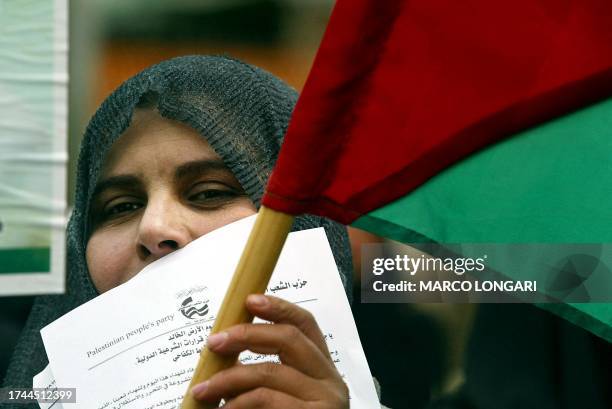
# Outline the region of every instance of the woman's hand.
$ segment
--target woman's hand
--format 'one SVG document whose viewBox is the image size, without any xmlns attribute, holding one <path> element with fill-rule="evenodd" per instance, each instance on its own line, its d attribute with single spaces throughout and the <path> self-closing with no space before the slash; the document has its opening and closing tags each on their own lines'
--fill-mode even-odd
<svg viewBox="0 0 612 409">
<path fill-rule="evenodd" d="M 260 295 L 250 295 L 245 305 L 252 314 L 275 324 L 243 324 L 232 327 L 223 332 L 210 336 L 208 340 L 208 348 L 215 353 L 224 354 L 236 354 L 246 350 L 264 354 L 278 354 L 282 364 L 266 363 L 234 366 L 218 373 L 206 382 L 194 386 L 191 391 L 196 399 L 213 402 L 225 399 L 227 409 L 349 409 L 348 389 L 337 370 L 330 356 L 323 336 L 314 318 L 308 311 L 279 298 Z"/>
</svg>

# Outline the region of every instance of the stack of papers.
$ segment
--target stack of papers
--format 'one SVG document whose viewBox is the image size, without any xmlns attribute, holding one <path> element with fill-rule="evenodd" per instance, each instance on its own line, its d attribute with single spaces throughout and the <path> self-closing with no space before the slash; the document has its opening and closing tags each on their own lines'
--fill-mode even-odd
<svg viewBox="0 0 612 409">
<path fill-rule="evenodd" d="M 33 379 L 34 388 L 76 388 L 76 403 L 64 403 L 65 408 L 117 409 L 178 408 L 187 389 L 194 370 L 255 219 L 254 215 L 228 225 L 194 241 L 187 246 L 149 265 L 128 282 L 105 293 L 72 311 L 42 329 L 41 333 L 50 365 Z M 323 228 L 290 233 L 266 293 L 295 303 L 308 310 L 314 315 L 326 339 L 332 357 L 349 388 L 352 409 L 371 409 L 379 406 L 373 382 L 332 253 Z M 276 356 L 254 354 L 247 351 L 239 357 L 244 364 L 279 360 Z M 42 408 L 62 408 L 61 404 L 40 403 Z"/>
</svg>

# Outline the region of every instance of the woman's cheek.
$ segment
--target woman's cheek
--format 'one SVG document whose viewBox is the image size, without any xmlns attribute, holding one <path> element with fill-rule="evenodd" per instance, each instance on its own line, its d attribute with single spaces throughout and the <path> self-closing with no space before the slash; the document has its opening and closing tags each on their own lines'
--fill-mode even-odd
<svg viewBox="0 0 612 409">
<path fill-rule="evenodd" d="M 242 198 L 241 200 L 222 210 L 214 214 L 214 217 L 206 217 L 198 216 L 191 221 L 191 226 L 199 226 L 198 230 L 194 233 L 196 238 L 209 233 L 212 231 L 242 219 L 253 215 L 257 213 L 257 210 L 249 198 Z"/>
<path fill-rule="evenodd" d="M 125 282 L 134 275 L 137 271 L 139 260 L 136 251 L 135 240 L 129 232 L 100 230 L 94 233 L 89 240 L 86 249 L 86 255 L 87 265 L 93 282 L 99 292 L 102 293 L 111 289 Z"/>
</svg>

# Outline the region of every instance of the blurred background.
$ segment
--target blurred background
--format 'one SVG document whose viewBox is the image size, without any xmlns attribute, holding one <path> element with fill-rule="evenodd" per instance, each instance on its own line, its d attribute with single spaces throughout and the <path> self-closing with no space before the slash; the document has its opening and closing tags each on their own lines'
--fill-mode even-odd
<svg viewBox="0 0 612 409">
<path fill-rule="evenodd" d="M 123 81 L 148 66 L 171 57 L 193 54 L 227 54 L 263 68 L 280 77 L 299 91 L 304 85 L 333 6 L 333 0 L 129 0 L 74 0 L 70 2 L 69 107 L 69 205 L 73 200 L 75 165 L 82 133 L 89 119 L 102 100 Z M 473 314 L 473 306 L 451 305 L 419 305 L 361 304 L 359 298 L 360 245 L 365 242 L 377 242 L 381 239 L 353 228 L 350 232 L 356 271 L 353 309 L 371 371 L 382 385 L 382 402 L 393 408 L 421 408 L 432 398 L 456 389 L 463 382 L 462 357 Z M 0 378 L 3 378 L 11 351 L 31 304 L 31 297 L 0 298 L 2 345 L 0 353 Z"/>
</svg>

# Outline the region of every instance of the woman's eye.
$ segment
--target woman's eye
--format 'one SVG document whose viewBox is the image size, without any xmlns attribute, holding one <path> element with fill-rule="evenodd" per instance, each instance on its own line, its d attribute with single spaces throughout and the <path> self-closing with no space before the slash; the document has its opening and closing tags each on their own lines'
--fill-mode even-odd
<svg viewBox="0 0 612 409">
<path fill-rule="evenodd" d="M 189 196 L 189 201 L 200 202 L 213 202 L 222 201 L 226 199 L 230 199 L 236 197 L 237 195 L 236 193 L 230 190 L 212 189 L 205 189 L 207 190 L 200 191 Z"/>
<path fill-rule="evenodd" d="M 137 210 L 141 208 L 142 204 L 134 202 L 124 202 L 111 206 L 104 212 L 106 217 L 111 217 L 123 215 Z"/>
</svg>

